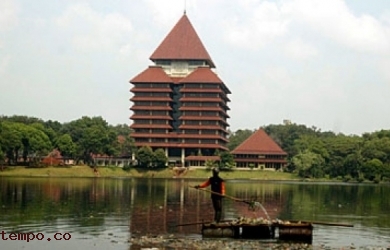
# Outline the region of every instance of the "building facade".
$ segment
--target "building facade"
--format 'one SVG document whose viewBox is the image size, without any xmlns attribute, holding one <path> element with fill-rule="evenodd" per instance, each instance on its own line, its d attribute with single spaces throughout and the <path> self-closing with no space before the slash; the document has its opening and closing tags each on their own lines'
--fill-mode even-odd
<svg viewBox="0 0 390 250">
<path fill-rule="evenodd" d="M 238 169 L 247 169 L 247 168 L 263 170 L 275 170 L 282 171 L 287 164 L 287 153 L 283 150 L 280 147 L 263 129 L 259 129 L 255 132 L 248 138 L 231 152 L 233 155 L 237 170 Z"/>
<path fill-rule="evenodd" d="M 214 71 L 215 65 L 185 13 L 153 53 L 150 58 L 153 64 L 129 81 L 133 86 L 130 91 L 134 95 L 131 99 L 132 105 L 130 109 L 133 113 L 131 117 L 132 136 L 137 147 L 150 146 L 153 150 L 163 148 L 170 162 L 179 163 L 183 166 L 188 166 L 190 161 L 185 160 L 188 156 L 193 161 L 202 160 L 204 156 L 213 156 L 219 151 L 227 151 L 228 133 L 228 96 L 231 92 Z"/>
</svg>

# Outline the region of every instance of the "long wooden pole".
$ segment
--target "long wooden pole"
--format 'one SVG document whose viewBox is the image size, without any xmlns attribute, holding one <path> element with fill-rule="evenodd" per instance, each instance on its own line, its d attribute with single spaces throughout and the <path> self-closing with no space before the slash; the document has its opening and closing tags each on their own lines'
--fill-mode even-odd
<svg viewBox="0 0 390 250">
<path fill-rule="evenodd" d="M 174 225 L 174 227 L 187 226 L 196 225 L 205 224 L 209 224 L 213 222 L 192 222 L 194 223 L 190 223 L 180 224 Z M 232 222 L 232 220 L 221 220 L 223 221 L 219 221 L 222 222 Z"/>
<path fill-rule="evenodd" d="M 352 224 L 339 223 L 329 222 L 313 221 L 301 221 L 304 223 L 308 223 L 320 225 L 334 226 L 349 227 L 354 227 L 354 225 Z"/>
<path fill-rule="evenodd" d="M 334 226 L 349 227 L 353 227 L 355 226 L 351 224 L 339 223 L 329 222 L 311 221 L 302 221 L 300 222 L 307 223 L 308 223 L 320 225 Z M 231 196 L 227 195 L 223 195 L 219 193 L 207 189 L 197 188 L 193 187 L 195 186 L 190 186 L 190 187 L 207 192 L 225 197 L 238 202 L 243 202 L 250 205 L 252 204 L 252 202 L 236 198 L 236 197 Z M 201 224 L 203 223 L 198 223 Z"/>
<path fill-rule="evenodd" d="M 209 190 L 210 189 L 197 188 L 193 186 L 189 186 L 192 188 L 196 188 L 195 189 L 211 193 L 217 195 L 222 196 L 220 197 L 225 197 L 232 200 L 239 202 L 243 202 L 247 204 L 251 204 L 251 202 L 249 201 L 244 200 L 231 196 L 227 195 L 223 195 L 220 193 Z"/>
</svg>

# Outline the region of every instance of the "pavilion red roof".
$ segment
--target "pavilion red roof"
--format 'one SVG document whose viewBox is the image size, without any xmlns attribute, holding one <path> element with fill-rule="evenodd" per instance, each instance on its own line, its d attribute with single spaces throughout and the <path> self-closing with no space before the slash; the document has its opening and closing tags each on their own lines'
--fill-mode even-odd
<svg viewBox="0 0 390 250">
<path fill-rule="evenodd" d="M 161 60 L 206 60 L 210 65 L 213 69 L 215 66 L 211 58 L 200 39 L 188 18 L 186 14 L 184 14 L 165 38 L 162 42 L 153 53 L 150 58 L 152 61 Z"/>
<path fill-rule="evenodd" d="M 263 129 L 259 129 L 248 138 L 231 152 L 233 154 L 275 154 L 286 155 L 287 153 L 281 149 L 279 145 L 269 136 L 267 134 Z"/>
</svg>

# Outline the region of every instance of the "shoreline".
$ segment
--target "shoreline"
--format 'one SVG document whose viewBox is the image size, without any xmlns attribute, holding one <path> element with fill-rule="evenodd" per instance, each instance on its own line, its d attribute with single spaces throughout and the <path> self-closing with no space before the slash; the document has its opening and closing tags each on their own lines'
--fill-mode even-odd
<svg viewBox="0 0 390 250">
<path fill-rule="evenodd" d="M 144 178 L 167 179 L 180 179 L 199 180 L 207 178 L 211 176 L 210 170 L 195 168 L 188 169 L 184 172 L 177 173 L 177 169 L 173 168 L 156 169 L 150 168 L 132 168 L 128 170 L 118 167 L 97 167 L 97 171 L 94 171 L 94 168 L 87 166 L 53 167 L 34 168 L 21 166 L 11 166 L 0 171 L 0 178 L 4 177 L 21 178 Z M 264 182 L 268 181 L 301 182 L 324 183 L 346 183 L 357 184 L 358 182 L 354 181 L 346 182 L 336 179 L 303 179 L 292 173 L 268 171 L 266 170 L 229 170 L 227 171 L 221 171 L 221 177 L 228 181 L 260 181 Z"/>
<path fill-rule="evenodd" d="M 211 171 L 206 169 L 196 168 L 187 168 L 183 173 L 183 169 L 169 168 L 164 168 L 160 169 L 154 168 L 133 168 L 126 170 L 120 167 L 98 167 L 96 172 L 93 167 L 82 165 L 61 167 L 49 167 L 35 168 L 20 166 L 7 167 L 0 170 L 0 178 L 6 177 L 41 178 L 144 178 L 167 179 L 184 179 L 201 180 L 211 176 Z M 221 171 L 221 177 L 228 181 L 260 181 L 264 182 L 269 181 L 297 182 L 320 183 L 366 184 L 375 184 L 377 185 L 390 184 L 390 182 L 384 182 L 376 183 L 367 181 L 361 182 L 354 180 L 348 181 L 344 181 L 340 179 L 304 179 L 292 173 L 263 170 L 234 170 L 229 170 Z"/>
<path fill-rule="evenodd" d="M 41 178 L 48 177 L 63 177 L 98 178 L 163 178 L 198 179 L 203 179 L 208 177 L 211 175 L 210 170 L 195 168 L 186 169 L 185 171 L 178 171 L 174 168 L 156 169 L 132 168 L 128 170 L 118 167 L 99 167 L 95 169 L 88 166 L 55 167 L 32 168 L 21 166 L 11 166 L 0 171 L 0 177 L 37 177 Z M 290 173 L 266 171 L 267 170 L 234 170 L 232 171 L 221 171 L 222 178 L 228 180 L 260 180 L 279 181 L 283 180 L 294 181 L 302 181 L 299 177 Z"/>
</svg>

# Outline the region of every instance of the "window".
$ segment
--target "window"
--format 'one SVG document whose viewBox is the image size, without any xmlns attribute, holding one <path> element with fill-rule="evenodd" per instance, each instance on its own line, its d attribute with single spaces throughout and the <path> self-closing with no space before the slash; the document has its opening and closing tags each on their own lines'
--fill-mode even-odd
<svg viewBox="0 0 390 250">
<path fill-rule="evenodd" d="M 209 89 L 216 89 L 220 87 L 216 84 L 202 84 L 202 88 Z"/>
<path fill-rule="evenodd" d="M 163 138 L 152 138 L 152 140 L 151 141 L 155 143 L 165 143 L 165 139 Z"/>
<path fill-rule="evenodd" d="M 167 112 L 165 111 L 151 111 L 151 115 L 159 116 L 163 116 L 167 115 Z"/>
<path fill-rule="evenodd" d="M 138 119 L 134 120 L 134 123 L 137 124 L 149 124 L 150 122 L 150 120 Z"/>
<path fill-rule="evenodd" d="M 165 120 L 152 120 L 152 124 L 165 124 L 168 122 Z"/>
<path fill-rule="evenodd" d="M 216 130 L 202 130 L 202 134 L 216 134 Z"/>
<path fill-rule="evenodd" d="M 202 125 L 217 125 L 217 121 L 202 121 Z"/>
<path fill-rule="evenodd" d="M 199 130 L 188 129 L 190 130 L 185 130 L 184 133 L 187 134 L 199 134 Z"/>
<path fill-rule="evenodd" d="M 134 129 L 134 132 L 137 133 L 149 133 L 149 129 L 145 129 L 141 128 L 143 129 Z"/>
<path fill-rule="evenodd" d="M 216 143 L 215 140 L 205 139 L 203 140 L 201 140 L 201 144 L 215 144 Z"/>
<path fill-rule="evenodd" d="M 195 88 L 196 89 L 201 88 L 201 85 L 200 84 L 192 83 L 188 83 L 183 86 L 186 88 Z"/>
<path fill-rule="evenodd" d="M 185 142 L 183 143 L 194 144 L 199 144 L 199 140 L 195 139 L 186 139 L 184 140 Z"/>
<path fill-rule="evenodd" d="M 199 121 L 193 120 L 186 120 L 182 122 L 185 124 L 188 125 L 199 125 Z"/>
<path fill-rule="evenodd" d="M 164 129 L 152 129 L 152 134 L 165 134 L 166 132 L 166 130 Z"/>
<path fill-rule="evenodd" d="M 198 60 L 189 60 L 188 63 L 190 66 L 200 66 L 204 65 L 204 61 Z"/>
<path fill-rule="evenodd" d="M 137 110 L 133 112 L 135 113 L 133 114 L 138 115 L 149 115 L 149 111 Z"/>
<path fill-rule="evenodd" d="M 202 115 L 205 116 L 218 116 L 218 112 L 208 111 L 202 111 Z"/>
<path fill-rule="evenodd" d="M 151 84 L 149 83 L 137 83 L 133 85 L 136 87 L 139 88 L 150 88 Z"/>
<path fill-rule="evenodd" d="M 171 65 L 171 61 L 169 60 L 156 60 L 156 65 L 167 66 Z"/>
<path fill-rule="evenodd" d="M 199 112 L 195 111 L 184 111 L 184 114 L 182 115 L 191 116 L 199 116 Z"/>
</svg>

